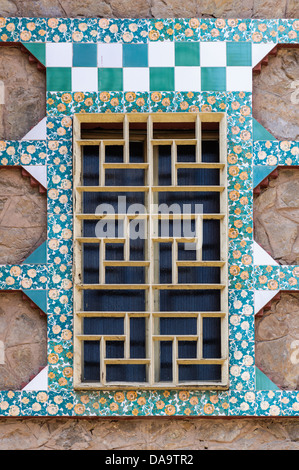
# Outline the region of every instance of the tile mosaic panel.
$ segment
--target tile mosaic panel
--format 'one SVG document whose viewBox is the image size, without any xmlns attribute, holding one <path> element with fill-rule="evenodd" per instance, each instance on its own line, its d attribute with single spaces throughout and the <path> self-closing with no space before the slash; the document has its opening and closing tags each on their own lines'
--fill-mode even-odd
<svg viewBox="0 0 299 470">
<path fill-rule="evenodd" d="M 48 218 L 47 263 L 15 266 L 0 266 L 0 290 L 13 289 L 46 293 L 48 328 L 48 391 L 0 391 L 0 416 L 216 416 L 299 416 L 299 392 L 257 390 L 255 380 L 254 305 L 255 292 L 299 289 L 299 266 L 270 266 L 253 262 L 253 227 L 252 212 L 254 181 L 254 168 L 298 165 L 299 153 L 298 142 L 278 141 L 264 130 L 260 135 L 266 137 L 260 140 L 254 138 L 255 121 L 252 116 L 252 69 L 258 47 L 268 51 L 276 44 L 299 44 L 299 19 L 216 19 L 212 18 L 138 19 L 70 18 L 0 18 L 0 43 L 23 42 L 31 52 L 43 57 L 47 76 L 47 108 L 46 139 L 31 141 L 0 141 L 0 165 L 46 165 L 48 188 Z M 230 384 L 228 392 L 188 390 L 76 392 L 73 388 L 73 372 L 72 211 L 72 117 L 74 113 L 99 113 L 146 112 L 227 112 L 228 217 L 229 257 L 229 338 Z"/>
</svg>

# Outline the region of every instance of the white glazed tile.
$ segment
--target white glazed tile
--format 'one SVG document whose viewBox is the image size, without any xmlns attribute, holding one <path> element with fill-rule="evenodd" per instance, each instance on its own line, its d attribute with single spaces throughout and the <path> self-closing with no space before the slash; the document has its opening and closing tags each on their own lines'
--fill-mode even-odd
<svg viewBox="0 0 299 470">
<path fill-rule="evenodd" d="M 127 68 L 123 68 L 123 87 L 124 91 L 139 91 L 144 92 L 149 91 L 149 68 L 145 67 L 129 67 Z"/>
<path fill-rule="evenodd" d="M 253 43 L 252 46 L 252 67 L 254 67 L 271 51 L 275 46 L 275 44 L 271 43 L 263 43 L 259 44 Z"/>
<path fill-rule="evenodd" d="M 98 67 L 122 67 L 123 63 L 122 56 L 122 44 L 117 43 L 105 44 L 100 43 L 98 46 Z"/>
<path fill-rule="evenodd" d="M 279 290 L 255 290 L 254 293 L 254 313 L 257 314 L 263 307 L 269 303 L 271 299 L 275 297 L 278 294 Z"/>
<path fill-rule="evenodd" d="M 98 69 L 95 67 L 72 67 L 72 91 L 75 92 L 79 91 L 84 92 L 94 92 L 98 90 Z"/>
<path fill-rule="evenodd" d="M 226 42 L 200 42 L 200 65 L 204 67 L 222 67 L 226 66 Z"/>
<path fill-rule="evenodd" d="M 148 47 L 148 61 L 149 67 L 163 67 L 161 66 L 174 67 L 175 61 L 174 42 L 156 42 L 158 43 L 149 42 Z"/>
<path fill-rule="evenodd" d="M 46 126 L 47 122 L 47 118 L 45 117 L 35 126 L 21 139 L 22 141 L 31 140 L 45 140 L 47 135 L 47 130 Z"/>
<path fill-rule="evenodd" d="M 187 67 L 182 66 L 178 67 L 175 67 L 175 91 L 201 91 L 201 71 L 200 67 L 186 66 Z"/>
<path fill-rule="evenodd" d="M 44 165 L 23 165 L 22 168 L 23 168 L 37 181 L 45 188 L 47 189 L 47 167 Z"/>
<path fill-rule="evenodd" d="M 229 91 L 239 91 L 252 92 L 252 66 L 231 66 L 226 68 L 226 79 L 227 77 L 226 90 Z"/>
<path fill-rule="evenodd" d="M 253 264 L 256 265 L 264 265 L 279 266 L 279 264 L 255 241 L 254 240 L 253 247 Z"/>
<path fill-rule="evenodd" d="M 47 391 L 48 389 L 48 367 L 45 367 L 42 371 L 27 384 L 22 390 L 25 391 Z"/>
<path fill-rule="evenodd" d="M 46 67 L 71 67 L 72 65 L 73 52 L 72 43 L 46 43 Z"/>
</svg>

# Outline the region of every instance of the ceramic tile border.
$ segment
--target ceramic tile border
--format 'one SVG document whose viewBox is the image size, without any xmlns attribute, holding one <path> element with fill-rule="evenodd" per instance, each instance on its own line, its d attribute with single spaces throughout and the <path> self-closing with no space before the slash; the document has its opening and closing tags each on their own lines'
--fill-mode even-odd
<svg viewBox="0 0 299 470">
<path fill-rule="evenodd" d="M 299 19 L 225 19 L 203 18 L 134 19 L 76 18 L 33 18 L 1 17 L 0 22 L 0 42 L 15 42 L 19 41 L 26 42 L 77 42 L 91 43 L 98 42 L 109 43 L 113 42 L 134 43 L 144 43 L 150 41 L 169 41 L 173 40 L 180 41 L 228 41 L 262 43 L 268 42 L 293 43 L 298 42 Z"/>
<path fill-rule="evenodd" d="M 173 92 L 160 91 L 154 92 L 72 92 L 47 92 L 46 138 L 27 141 L 0 141 L 0 165 L 45 165 L 47 169 L 48 209 L 47 264 L 0 266 L 0 290 L 14 289 L 45 292 L 47 297 L 48 341 L 48 391 L 0 391 L 0 416 L 184 416 L 299 416 L 299 392 L 263 390 L 256 389 L 254 323 L 256 292 L 273 295 L 280 290 L 298 290 L 299 266 L 262 265 L 254 257 L 253 225 L 252 216 L 254 168 L 261 166 L 298 165 L 298 142 L 253 140 L 252 92 L 197 92 L 193 91 Z M 227 112 L 228 124 L 227 146 L 228 152 L 229 244 L 229 325 L 230 387 L 228 392 L 163 390 L 159 391 L 75 392 L 72 381 L 73 333 L 72 288 L 72 115 L 76 112 Z M 136 19 L 0 18 L 0 42 L 63 43 L 139 43 L 173 41 L 221 41 L 250 42 L 254 44 L 298 43 L 299 31 L 299 20 L 185 19 L 166 19 L 156 20 Z"/>
</svg>

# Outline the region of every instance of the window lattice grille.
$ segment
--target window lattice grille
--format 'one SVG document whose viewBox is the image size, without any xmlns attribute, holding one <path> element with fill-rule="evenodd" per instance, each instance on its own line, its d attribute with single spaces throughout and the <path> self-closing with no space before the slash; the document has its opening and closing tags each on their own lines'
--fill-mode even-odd
<svg viewBox="0 0 299 470">
<path fill-rule="evenodd" d="M 74 115 L 74 248 L 75 368 L 74 373 L 75 389 L 88 389 L 137 387 L 148 388 L 227 388 L 228 351 L 227 346 L 227 245 L 226 154 L 226 117 L 224 113 L 172 114 L 133 114 Z"/>
</svg>

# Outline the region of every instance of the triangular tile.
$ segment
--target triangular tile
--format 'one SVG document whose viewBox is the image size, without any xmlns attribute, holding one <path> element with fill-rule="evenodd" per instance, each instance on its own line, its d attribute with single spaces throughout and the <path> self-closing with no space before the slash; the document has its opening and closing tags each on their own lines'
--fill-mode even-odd
<svg viewBox="0 0 299 470">
<path fill-rule="evenodd" d="M 44 65 L 46 65 L 46 47 L 44 43 L 22 43 L 22 44 L 38 61 Z"/>
<path fill-rule="evenodd" d="M 22 264 L 46 264 L 47 262 L 47 244 L 48 243 L 44 242 L 32 253 L 26 258 Z"/>
<path fill-rule="evenodd" d="M 271 390 L 280 390 L 280 388 L 269 379 L 258 367 L 255 367 L 256 385 L 256 390 L 262 390 L 266 391 Z"/>
<path fill-rule="evenodd" d="M 278 167 L 275 166 L 259 165 L 257 165 L 253 167 L 253 188 L 255 188 L 268 176 Z"/>
<path fill-rule="evenodd" d="M 252 119 L 253 123 L 253 139 L 254 141 L 259 140 L 276 140 L 276 138 L 266 129 L 254 118 Z"/>
<path fill-rule="evenodd" d="M 36 304 L 45 314 L 47 311 L 47 291 L 42 289 L 35 290 L 31 289 L 29 290 L 22 290 L 22 291 L 27 297 L 31 299 L 34 304 Z"/>
<path fill-rule="evenodd" d="M 36 125 L 21 139 L 22 141 L 33 140 L 46 140 L 47 132 L 47 126 L 46 128 L 47 121 L 47 117 L 45 117 Z"/>
</svg>

